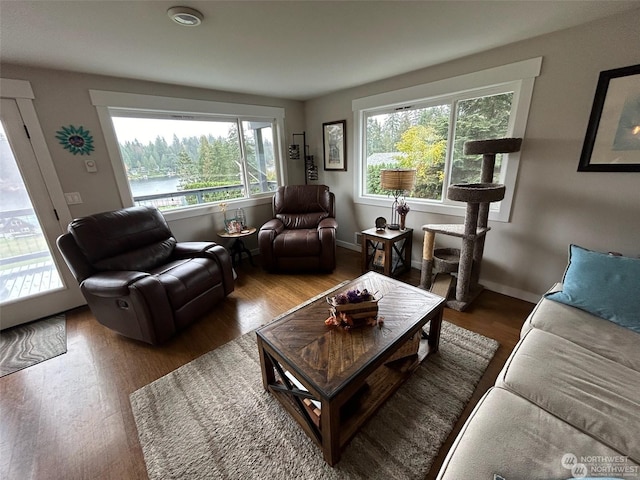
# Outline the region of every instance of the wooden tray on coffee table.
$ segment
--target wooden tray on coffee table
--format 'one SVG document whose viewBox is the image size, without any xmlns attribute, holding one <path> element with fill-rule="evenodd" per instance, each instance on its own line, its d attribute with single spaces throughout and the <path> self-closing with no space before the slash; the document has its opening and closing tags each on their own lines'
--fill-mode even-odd
<svg viewBox="0 0 640 480">
<path fill-rule="evenodd" d="M 380 325 L 359 327 L 348 330 L 323 323 L 329 314 L 326 297 L 318 298 L 298 307 L 257 330 L 257 342 L 260 356 L 264 388 L 273 394 L 300 425 L 310 438 L 322 448 L 324 459 L 332 466 L 338 462 L 343 448 L 359 429 L 408 377 L 424 358 L 438 349 L 444 299 L 429 292 L 374 272 L 370 272 L 326 294 L 331 296 L 354 288 L 376 292 L 381 298 L 378 304 L 378 316 L 384 319 Z M 428 334 L 423 329 L 428 323 Z"/>
</svg>

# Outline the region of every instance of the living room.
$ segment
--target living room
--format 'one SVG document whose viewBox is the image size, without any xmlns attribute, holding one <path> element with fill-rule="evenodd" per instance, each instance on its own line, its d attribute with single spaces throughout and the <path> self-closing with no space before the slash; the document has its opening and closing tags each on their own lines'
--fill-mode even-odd
<svg viewBox="0 0 640 480">
<path fill-rule="evenodd" d="M 347 171 L 325 171 L 320 165 L 317 183 L 328 185 L 337 198 L 338 246 L 356 253 L 359 249 L 355 234 L 373 226 L 376 217 L 389 215 L 391 198 L 368 203 L 357 200 L 355 146 L 359 141 L 355 127 L 353 101 L 360 99 L 438 82 L 541 57 L 541 72 L 535 79 L 508 220 L 492 221 L 484 254 L 482 284 L 491 291 L 535 304 L 543 293 L 561 279 L 567 264 L 568 245 L 575 244 L 601 252 L 615 251 L 636 259 L 640 234 L 640 192 L 637 172 L 577 172 L 600 72 L 640 63 L 639 40 L 640 9 L 628 1 L 624 9 L 579 25 L 513 42 L 509 42 L 451 59 L 306 98 L 237 92 L 231 89 L 207 88 L 159 82 L 131 78 L 124 75 L 109 75 L 30 65 L 17 58 L 2 61 L 2 78 L 29 81 L 34 94 L 33 104 L 62 192 L 78 192 L 83 202 L 66 206 L 69 219 L 124 207 L 105 134 L 89 91 L 116 92 L 212 102 L 258 105 L 283 109 L 286 122 L 282 138 L 283 147 L 291 143 L 293 134 L 305 131 L 309 150 L 321 164 L 323 153 L 322 123 L 346 119 Z M 192 216 L 168 220 L 178 240 L 215 240 L 215 233 L 223 228 L 223 218 L 217 205 Z M 449 215 L 421 209 L 408 201 L 412 208 L 406 224 L 414 229 L 412 265 L 419 270 L 422 258 L 422 224 L 462 222 L 463 214 Z M 89 157 L 74 156 L 59 145 L 54 134 L 65 125 L 81 125 L 93 135 L 94 149 Z M 271 203 L 238 203 L 247 215 L 248 224 L 259 226 L 271 218 Z M 287 184 L 305 183 L 302 161 L 286 160 Z M 148 70 L 165 68 L 157 58 L 141 64 Z M 97 172 L 87 172 L 84 159 L 94 160 Z M 18 24 L 14 29 L 37 30 L 36 24 Z M 5 2 L 0 6 L 4 19 L 13 7 Z M 442 247 L 457 246 L 455 240 L 439 239 Z M 257 250 L 256 237 L 246 240 L 250 250 Z M 70 53 L 83 45 L 67 45 Z M 166 4 L 160 10 L 166 21 Z"/>
</svg>

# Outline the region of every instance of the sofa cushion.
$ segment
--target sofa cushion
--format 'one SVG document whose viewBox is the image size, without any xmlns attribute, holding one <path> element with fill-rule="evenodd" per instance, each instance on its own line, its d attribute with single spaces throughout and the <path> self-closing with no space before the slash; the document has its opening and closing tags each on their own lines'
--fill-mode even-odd
<svg viewBox="0 0 640 480">
<path fill-rule="evenodd" d="M 150 272 L 155 275 L 164 288 L 170 303 L 173 309 L 177 310 L 192 300 L 221 283 L 223 279 L 221 270 L 216 261 L 210 258 L 193 258 L 170 262 Z"/>
<path fill-rule="evenodd" d="M 570 245 L 569 263 L 564 275 L 562 291 L 546 294 L 547 298 L 578 308 L 600 317 L 611 321 L 640 333 L 640 259 L 605 254 L 588 250 L 575 245 Z"/>
<path fill-rule="evenodd" d="M 640 372 L 640 335 L 628 329 L 590 314 L 582 310 L 557 302 L 542 298 L 524 323 L 521 332 L 521 337 L 534 327 L 564 338 L 609 359 Z M 551 290 L 558 290 L 558 286 Z"/>
<path fill-rule="evenodd" d="M 497 379 L 496 385 L 509 390 L 523 397 L 564 421 L 636 461 L 640 461 L 640 405 L 637 394 L 640 390 L 640 372 L 628 368 L 561 337 L 538 329 L 533 329 L 518 343 Z"/>
<path fill-rule="evenodd" d="M 618 452 L 536 406 L 528 400 L 501 388 L 494 387 L 487 392 L 474 409 L 448 453 L 438 476 L 438 480 L 493 479 L 496 473 L 506 480 L 542 480 L 572 478 L 571 470 L 563 466 L 562 458 L 567 454 L 573 454 L 579 459 L 589 456 L 620 456 Z M 627 461 L 628 466 L 636 466 L 633 462 Z"/>
<path fill-rule="evenodd" d="M 321 250 L 321 244 L 319 240 L 317 228 L 311 229 L 285 230 L 276 237 L 273 242 L 273 251 L 276 257 L 301 257 L 316 256 L 320 254 Z"/>
</svg>

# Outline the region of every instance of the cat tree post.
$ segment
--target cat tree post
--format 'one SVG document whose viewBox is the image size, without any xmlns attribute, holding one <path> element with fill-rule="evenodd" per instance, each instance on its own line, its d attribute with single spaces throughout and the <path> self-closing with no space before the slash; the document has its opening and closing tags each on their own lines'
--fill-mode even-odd
<svg viewBox="0 0 640 480">
<path fill-rule="evenodd" d="M 423 245 L 423 254 L 420 287 L 426 289 L 430 287 L 432 282 L 433 258 L 433 254 L 435 239 L 435 232 L 425 231 Z"/>
<path fill-rule="evenodd" d="M 473 184 L 457 184 L 449 186 L 447 195 L 450 200 L 463 202 L 467 204 L 464 224 L 424 225 L 423 266 L 420 286 L 434 291 L 443 274 L 454 271 L 447 269 L 452 266 L 457 269 L 457 278 L 454 298 L 447 301 L 447 307 L 460 311 L 464 310 L 481 291 L 483 287 L 478 284 L 486 234 L 490 229 L 488 225 L 489 204 L 503 199 L 505 194 L 505 185 L 493 183 L 496 153 L 509 153 L 519 151 L 522 138 L 504 138 L 502 139 L 473 141 L 464 143 L 464 153 L 468 155 L 483 154 L 481 169 L 480 182 Z M 462 247 L 455 259 L 450 259 L 452 249 L 434 249 L 435 232 L 462 238 Z M 453 284 L 453 277 L 447 275 L 448 281 L 440 294 L 448 297 L 447 285 Z M 432 283 L 431 269 L 435 267 L 440 269 Z"/>
<path fill-rule="evenodd" d="M 487 184 L 493 182 L 496 155 L 499 153 L 511 153 L 519 151 L 521 147 L 522 138 L 504 138 L 499 139 L 472 141 L 465 142 L 463 149 L 464 155 L 483 155 L 481 167 L 481 175 L 480 182 Z M 474 245 L 473 260 L 475 267 L 472 274 L 471 283 L 476 284 L 479 282 L 481 262 L 483 256 L 485 241 L 485 236 L 481 236 Z M 478 216 L 477 227 L 481 229 L 488 228 L 488 222 L 490 203 L 481 203 L 479 209 Z"/>
<path fill-rule="evenodd" d="M 479 228 L 479 213 L 481 204 L 503 200 L 505 191 L 504 185 L 489 183 L 479 183 L 475 184 L 459 184 L 450 186 L 448 190 L 448 199 L 467 203 L 464 228 L 458 271 L 455 300 L 447 303 L 450 307 L 460 311 L 465 309 L 483 288 L 473 281 L 474 277 L 473 270 L 479 267 L 479 262 L 474 261 L 474 252 L 475 246 L 486 234 L 488 227 Z"/>
</svg>

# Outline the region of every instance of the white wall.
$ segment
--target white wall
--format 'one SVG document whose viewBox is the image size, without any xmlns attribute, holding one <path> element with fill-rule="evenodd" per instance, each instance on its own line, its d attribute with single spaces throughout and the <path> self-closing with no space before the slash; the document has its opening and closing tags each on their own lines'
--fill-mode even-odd
<svg viewBox="0 0 640 480">
<path fill-rule="evenodd" d="M 285 108 L 286 139 L 288 144 L 292 133 L 304 130 L 304 111 L 302 102 L 139 81 L 117 78 L 3 64 L 1 77 L 30 81 L 35 95 L 34 105 L 64 192 L 80 192 L 83 204 L 68 206 L 73 218 L 122 207 L 104 138 L 95 108 L 90 102 L 89 89 L 235 103 L 281 107 Z M 95 149 L 90 158 L 97 163 L 98 173 L 88 173 L 83 163 L 87 156 L 74 155 L 61 147 L 55 137 L 55 132 L 68 125 L 81 126 L 89 130 L 94 140 Z M 222 214 L 170 221 L 172 230 L 179 240 L 206 240 L 221 241 L 214 234 L 224 228 Z M 249 221 L 259 226 L 271 216 L 271 205 L 261 205 L 245 210 Z M 303 170 L 299 162 L 288 162 L 289 183 L 304 182 Z M 247 243 L 249 248 L 257 248 L 256 239 L 254 235 Z"/>
<path fill-rule="evenodd" d="M 445 64 L 328 95 L 306 102 L 306 125 L 312 151 L 322 163 L 322 123 L 347 118 L 348 144 L 348 172 L 320 172 L 319 182 L 329 185 L 337 196 L 338 238 L 345 245 L 354 243 L 354 233 L 372 226 L 375 218 L 388 212 L 379 208 L 353 204 L 354 142 L 352 100 L 357 98 L 452 77 L 539 56 L 543 57 L 542 72 L 536 81 L 527 130 L 521 153 L 520 167 L 510 223 L 489 222 L 492 228 L 487 237 L 481 282 L 490 289 L 533 301 L 562 276 L 566 264 L 568 245 L 574 243 L 601 251 L 618 251 L 630 256 L 640 256 L 640 173 L 610 173 L 576 172 L 598 78 L 601 71 L 640 63 L 640 9 L 625 14 L 503 47 Z M 463 223 L 462 218 L 411 211 L 407 218 L 408 226 L 414 228 L 413 264 L 420 266 L 423 234 L 421 226 L 428 223 Z M 459 246 L 459 240 L 437 235 L 437 246 Z"/>
</svg>

